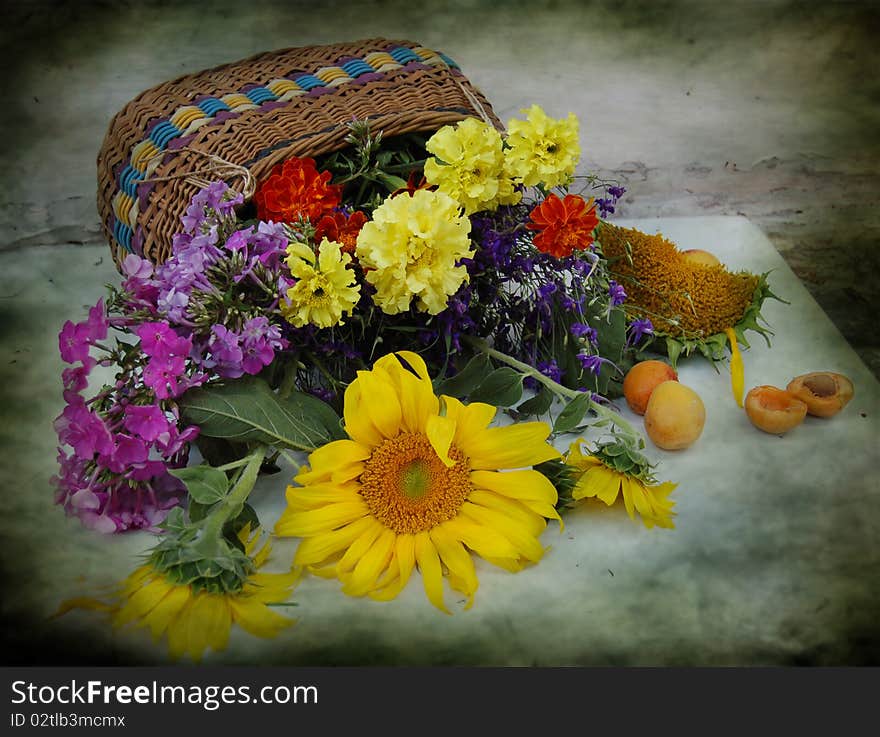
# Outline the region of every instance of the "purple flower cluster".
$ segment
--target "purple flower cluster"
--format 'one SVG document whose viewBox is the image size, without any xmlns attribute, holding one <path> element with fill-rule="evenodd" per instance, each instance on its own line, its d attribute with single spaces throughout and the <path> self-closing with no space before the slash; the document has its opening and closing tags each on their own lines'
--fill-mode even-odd
<svg viewBox="0 0 880 737">
<path fill-rule="evenodd" d="M 601 198 L 596 198 L 596 203 L 599 209 L 600 218 L 605 218 L 614 213 L 618 201 L 626 191 L 624 187 L 612 185 L 605 188 L 605 192 L 606 196 Z"/>
<path fill-rule="evenodd" d="M 166 323 L 144 323 L 139 329 L 140 351 L 128 345 L 111 350 L 97 342 L 105 339 L 116 321 L 108 316 L 101 300 L 89 312 L 88 320 L 78 323 L 66 322 L 58 338 L 62 359 L 71 366 L 62 373 L 66 405 L 54 424 L 59 440 L 59 473 L 54 478 L 56 501 L 90 528 L 109 533 L 133 529 L 156 529 L 172 507 L 179 504 L 185 487 L 167 471 L 185 464 L 190 442 L 199 434 L 194 425 L 181 430 L 177 407 L 162 401 L 179 394 L 199 379 L 187 376 L 186 359 L 191 344 L 175 334 Z M 104 387 L 88 401 L 83 395 L 91 372 L 96 365 L 110 366 L 116 364 L 123 369 L 114 385 Z M 106 355 L 97 361 L 90 352 L 95 347 Z"/>
</svg>

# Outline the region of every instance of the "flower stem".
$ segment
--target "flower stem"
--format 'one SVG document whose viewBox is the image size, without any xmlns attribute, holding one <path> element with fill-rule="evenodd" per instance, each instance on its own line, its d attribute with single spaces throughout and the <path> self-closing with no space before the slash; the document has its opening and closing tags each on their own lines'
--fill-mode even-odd
<svg viewBox="0 0 880 737">
<path fill-rule="evenodd" d="M 225 523 L 239 514 L 258 477 L 260 468 L 268 449 L 266 445 L 260 445 L 241 461 L 245 461 L 244 467 L 231 489 L 224 499 L 218 503 L 205 520 L 204 539 L 208 540 L 218 537 Z"/>
<path fill-rule="evenodd" d="M 463 336 L 462 340 L 486 355 L 510 366 L 522 374 L 532 378 L 544 385 L 552 392 L 558 396 L 570 399 L 574 399 L 582 396 L 583 392 L 566 387 L 554 381 L 533 367 L 518 360 L 493 348 L 483 339 L 470 336 Z M 641 437 L 639 433 L 617 413 L 590 400 L 590 410 L 603 419 L 607 419 L 620 429 L 634 438 Z"/>
</svg>

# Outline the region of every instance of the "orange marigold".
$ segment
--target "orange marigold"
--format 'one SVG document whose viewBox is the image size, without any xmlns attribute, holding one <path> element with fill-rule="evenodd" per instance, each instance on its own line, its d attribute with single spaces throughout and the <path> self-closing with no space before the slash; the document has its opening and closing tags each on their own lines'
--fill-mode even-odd
<svg viewBox="0 0 880 737">
<path fill-rule="evenodd" d="M 360 211 L 355 211 L 348 216 L 339 211 L 335 211 L 325 215 L 317 222 L 315 233 L 315 242 L 320 243 L 323 238 L 340 243 L 342 252 L 353 254 L 355 250 L 358 235 L 362 227 L 367 221 L 366 215 Z"/>
<path fill-rule="evenodd" d="M 568 194 L 562 199 L 551 192 L 543 202 L 534 208 L 530 214 L 530 222 L 526 224 L 527 229 L 539 232 L 534 236 L 533 241 L 538 250 L 558 258 L 568 257 L 576 250 L 585 250 L 594 242 L 593 233 L 599 221 L 593 199 L 586 201 L 580 196 Z"/>
<path fill-rule="evenodd" d="M 257 207 L 258 219 L 279 222 L 295 222 L 302 218 L 314 223 L 341 203 L 342 186 L 328 184 L 332 174 L 328 171 L 318 172 L 314 160 L 310 158 L 291 158 L 273 168 L 268 178 L 257 188 L 254 197 Z"/>
</svg>

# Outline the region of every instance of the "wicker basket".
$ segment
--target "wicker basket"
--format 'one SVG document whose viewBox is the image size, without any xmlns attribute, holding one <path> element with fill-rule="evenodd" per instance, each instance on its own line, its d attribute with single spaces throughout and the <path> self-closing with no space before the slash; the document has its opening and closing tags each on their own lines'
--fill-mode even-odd
<svg viewBox="0 0 880 737">
<path fill-rule="evenodd" d="M 274 51 L 169 81 L 141 93 L 113 118 L 98 157 L 98 210 L 117 265 L 131 252 L 160 264 L 170 255 L 172 235 L 180 229 L 180 219 L 198 187 L 198 177 L 235 179 L 236 173 L 250 180 L 264 177 L 274 165 L 292 156 L 317 156 L 345 147 L 346 123 L 354 118 L 371 120 L 387 136 L 432 129 L 476 115 L 502 128 L 489 103 L 447 56 L 411 42 L 373 39 L 357 42 Z M 221 161 L 238 166 L 223 168 Z M 242 181 L 229 183 L 244 189 Z"/>
</svg>

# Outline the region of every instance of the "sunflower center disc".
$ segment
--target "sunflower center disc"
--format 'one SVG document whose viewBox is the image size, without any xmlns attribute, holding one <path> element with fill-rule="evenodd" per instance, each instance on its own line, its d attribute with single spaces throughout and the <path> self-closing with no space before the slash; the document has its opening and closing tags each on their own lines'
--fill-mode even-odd
<svg viewBox="0 0 880 737">
<path fill-rule="evenodd" d="M 469 460 L 454 445 L 448 453 L 456 463 L 448 469 L 437 455 L 426 436 L 416 433 L 407 433 L 381 443 L 367 461 L 360 479 L 360 491 L 372 515 L 390 529 L 401 534 L 410 534 L 429 529 L 456 516 L 471 489 Z"/>
</svg>

